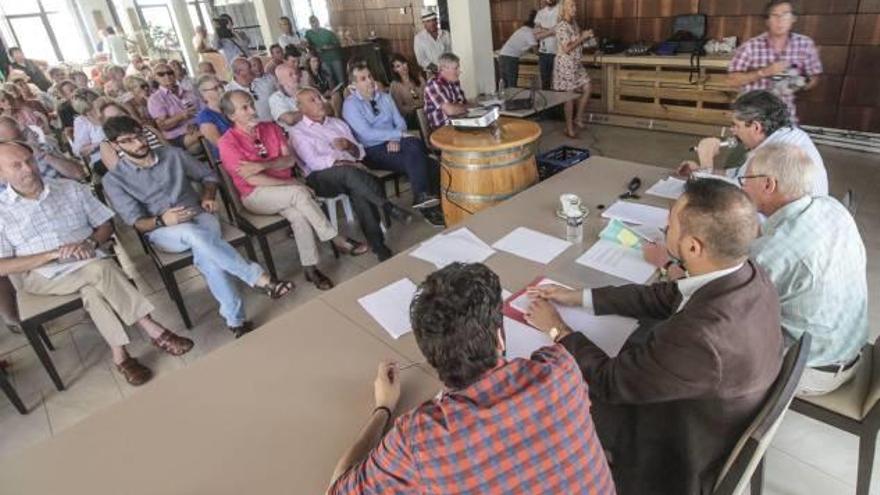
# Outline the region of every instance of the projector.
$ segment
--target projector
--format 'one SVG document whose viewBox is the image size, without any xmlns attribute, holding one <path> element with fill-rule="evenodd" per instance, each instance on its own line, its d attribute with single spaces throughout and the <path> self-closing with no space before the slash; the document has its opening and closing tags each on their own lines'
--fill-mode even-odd
<svg viewBox="0 0 880 495">
<path fill-rule="evenodd" d="M 462 129 L 481 129 L 489 127 L 496 122 L 500 115 L 498 107 L 486 108 L 482 107 L 478 107 L 469 110 L 467 114 L 450 119 L 453 126 Z"/>
</svg>

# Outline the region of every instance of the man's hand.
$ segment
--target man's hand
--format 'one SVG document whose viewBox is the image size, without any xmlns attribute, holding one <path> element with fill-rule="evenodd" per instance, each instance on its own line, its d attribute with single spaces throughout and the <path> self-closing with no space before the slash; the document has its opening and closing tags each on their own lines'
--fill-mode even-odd
<svg viewBox="0 0 880 495">
<path fill-rule="evenodd" d="M 545 333 L 549 332 L 554 327 L 561 331 L 568 328 L 562 320 L 557 310 L 549 301 L 540 298 L 532 301 L 524 315 L 526 322 Z"/>
<path fill-rule="evenodd" d="M 205 198 L 201 200 L 201 206 L 206 212 L 211 213 L 215 213 L 217 210 L 217 202 L 216 198 Z"/>
<path fill-rule="evenodd" d="M 695 172 L 700 170 L 700 165 L 696 162 L 691 160 L 687 160 L 682 162 L 679 166 L 677 170 L 677 175 L 684 177 L 689 177 Z"/>
<path fill-rule="evenodd" d="M 653 265 L 659 268 L 664 267 L 670 260 L 665 243 L 643 243 L 642 250 L 644 260 Z"/>
<path fill-rule="evenodd" d="M 375 403 L 376 407 L 388 407 L 392 412 L 396 408 L 400 395 L 400 380 L 399 371 L 396 363 L 388 361 L 384 361 L 379 364 L 378 369 L 377 376 L 374 382 Z"/>
<path fill-rule="evenodd" d="M 345 138 L 336 138 L 332 141 L 333 147 L 340 151 L 349 151 L 353 148 L 356 148 L 356 145 L 347 139 Z"/>
<path fill-rule="evenodd" d="M 583 298 L 582 291 L 570 289 L 553 284 L 545 284 L 528 288 L 527 293 L 530 298 L 534 300 L 539 299 L 543 299 L 567 306 L 581 306 Z"/>
<path fill-rule="evenodd" d="M 262 164 L 254 162 L 242 161 L 239 166 L 238 170 L 238 174 L 243 178 L 245 178 L 253 176 L 263 172 L 265 170 L 265 166 Z"/>
<path fill-rule="evenodd" d="M 775 76 L 781 74 L 789 68 L 789 63 L 785 61 L 778 61 L 761 69 L 761 72 L 765 78 Z"/>
<path fill-rule="evenodd" d="M 165 224 L 169 226 L 188 222 L 195 216 L 196 212 L 192 209 L 181 206 L 177 206 L 169 209 L 162 213 L 161 216 Z"/>
<path fill-rule="evenodd" d="M 73 259 L 76 260 L 83 260 L 92 258 L 96 255 L 94 249 L 91 243 L 84 241 L 76 243 L 72 243 L 64 245 L 58 248 L 58 259 L 65 260 Z"/>
<path fill-rule="evenodd" d="M 715 137 L 708 137 L 703 139 L 698 143 L 696 151 L 699 158 L 699 161 L 701 168 L 714 168 L 714 158 L 719 154 L 721 147 L 721 140 Z"/>
<path fill-rule="evenodd" d="M 388 154 L 389 153 L 396 153 L 400 151 L 400 142 L 398 141 L 389 141 L 386 146 Z"/>
</svg>

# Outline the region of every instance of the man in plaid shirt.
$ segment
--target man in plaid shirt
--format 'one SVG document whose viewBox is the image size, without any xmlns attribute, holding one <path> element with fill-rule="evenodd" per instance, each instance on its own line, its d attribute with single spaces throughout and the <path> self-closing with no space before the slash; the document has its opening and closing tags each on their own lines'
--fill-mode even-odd
<svg viewBox="0 0 880 495">
<path fill-rule="evenodd" d="M 792 27 L 796 20 L 796 15 L 791 1 L 781 0 L 770 0 L 765 9 L 765 15 L 768 31 L 743 43 L 737 50 L 728 67 L 731 84 L 740 87 L 742 92 L 759 89 L 773 91 L 788 105 L 793 123 L 797 123 L 796 110 L 794 102 L 794 89 L 789 82 L 779 80 L 806 77 L 805 85 L 796 90 L 810 90 L 818 83 L 817 77 L 824 71 L 813 40 L 806 36 L 791 32 Z"/>
<path fill-rule="evenodd" d="M 419 347 L 446 386 L 442 394 L 398 418 L 383 439 L 382 434 L 400 395 L 399 371 L 394 364 L 382 363 L 375 383 L 376 407 L 361 437 L 338 463 L 328 494 L 419 494 L 426 493 L 614 494 L 615 488 L 592 422 L 587 387 L 573 358 L 558 344 L 537 350 L 530 359 L 504 360 L 505 339 L 502 331 L 501 290 L 497 275 L 483 265 L 455 263 L 429 275 L 410 306 L 412 325 Z"/>
<path fill-rule="evenodd" d="M 466 113 L 469 107 L 460 82 L 460 59 L 452 53 L 447 53 L 440 56 L 438 63 L 438 74 L 426 83 L 424 91 L 425 111 L 431 130 L 450 124 L 450 117 Z"/>
</svg>

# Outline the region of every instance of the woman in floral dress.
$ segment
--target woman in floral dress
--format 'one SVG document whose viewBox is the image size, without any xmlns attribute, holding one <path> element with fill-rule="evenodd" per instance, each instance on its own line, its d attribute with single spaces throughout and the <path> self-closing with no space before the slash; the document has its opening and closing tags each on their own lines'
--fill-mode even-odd
<svg viewBox="0 0 880 495">
<path fill-rule="evenodd" d="M 564 104 L 564 109 L 566 124 L 566 136 L 576 139 L 575 126 L 582 129 L 585 125 L 582 120 L 590 97 L 590 78 L 581 62 L 582 54 L 582 46 L 585 41 L 593 37 L 592 29 L 581 32 L 576 22 L 576 3 L 572 0 L 564 0 L 561 9 L 560 20 L 555 27 L 556 38 L 558 43 L 558 47 L 553 74 L 553 89 L 557 91 L 574 91 L 582 93 L 576 104 L 578 104 L 576 118 L 574 113 L 575 101 L 571 100 Z"/>
</svg>

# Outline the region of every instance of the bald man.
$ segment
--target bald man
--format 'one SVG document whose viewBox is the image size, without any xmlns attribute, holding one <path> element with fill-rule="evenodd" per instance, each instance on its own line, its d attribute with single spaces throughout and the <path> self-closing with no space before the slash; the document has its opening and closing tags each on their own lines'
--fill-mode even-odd
<svg viewBox="0 0 880 495">
<path fill-rule="evenodd" d="M 16 120 L 8 116 L 0 116 L 0 141 L 17 141 L 27 143 L 34 151 L 34 156 L 40 175 L 44 178 L 65 178 L 75 180 L 83 180 L 86 175 L 84 167 L 78 162 L 68 159 L 52 145 L 48 143 L 39 143 L 39 139 L 34 132 L 29 129 L 22 129 Z M 0 181 L 0 192 L 6 188 L 6 184 Z"/>
<path fill-rule="evenodd" d="M 257 113 L 258 120 L 261 122 L 271 122 L 275 119 L 273 119 L 269 101 L 271 96 L 278 89 L 274 79 L 270 77 L 255 77 L 251 62 L 247 59 L 243 57 L 234 58 L 232 65 L 233 75 L 233 80 L 226 85 L 226 91 L 241 90 L 249 93 L 254 100 L 254 107 Z"/>
<path fill-rule="evenodd" d="M 302 114 L 299 110 L 296 100 L 296 94 L 300 87 L 300 71 L 286 64 L 280 64 L 275 69 L 275 75 L 279 89 L 269 99 L 269 104 L 272 117 L 289 134 L 293 126 L 297 124 L 302 118 Z"/>
</svg>

